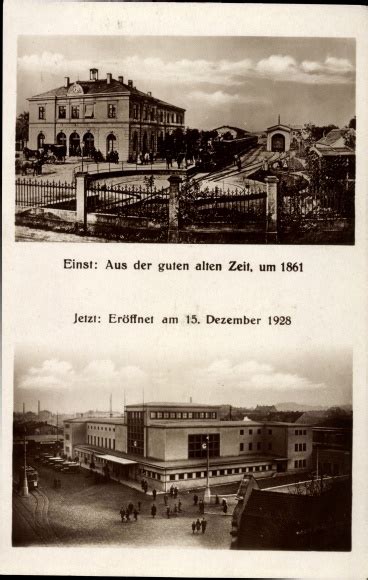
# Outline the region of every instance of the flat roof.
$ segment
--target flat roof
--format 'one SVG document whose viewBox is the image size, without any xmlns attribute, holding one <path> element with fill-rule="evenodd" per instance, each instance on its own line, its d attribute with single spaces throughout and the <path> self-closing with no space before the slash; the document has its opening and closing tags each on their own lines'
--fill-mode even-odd
<svg viewBox="0 0 368 580">
<path fill-rule="evenodd" d="M 169 402 L 149 402 L 126 405 L 126 408 L 135 407 L 186 407 L 191 408 L 196 407 L 203 408 L 220 409 L 222 405 L 215 405 L 199 403 L 187 402 L 189 403 L 177 402 Z"/>
<path fill-rule="evenodd" d="M 95 455 L 101 459 L 124 465 L 135 464 L 138 462 L 133 460 L 132 460 L 121 457 L 115 456 L 109 455 L 111 454 L 107 454 L 99 455 L 97 454 Z"/>
<path fill-rule="evenodd" d="M 192 419 L 190 420 L 156 420 L 148 426 L 150 427 L 171 428 L 199 428 L 201 429 L 223 427 L 245 428 L 254 427 L 261 427 L 265 424 L 260 422 L 239 421 L 235 421 L 215 420 L 217 421 L 202 419 Z"/>
</svg>

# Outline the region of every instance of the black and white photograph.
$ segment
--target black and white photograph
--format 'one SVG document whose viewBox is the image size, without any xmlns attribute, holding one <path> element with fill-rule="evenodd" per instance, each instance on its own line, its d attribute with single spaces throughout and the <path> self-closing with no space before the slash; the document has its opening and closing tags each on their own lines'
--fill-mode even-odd
<svg viewBox="0 0 368 580">
<path fill-rule="evenodd" d="M 46 349 L 28 345 L 16 351 L 13 429 L 13 546 L 57 546 L 116 545 L 124 547 L 151 547 L 235 550 L 296 550 L 347 551 L 351 550 L 352 454 L 352 350 L 345 348 L 317 348 L 304 352 L 292 348 L 283 359 L 277 349 L 247 350 L 238 347 L 219 353 L 203 352 L 194 354 L 190 348 L 168 349 L 162 355 L 137 352 L 135 357 L 115 349 L 103 359 L 63 348 L 59 354 L 53 345 Z"/>
<path fill-rule="evenodd" d="M 356 129 L 355 85 L 355 40 L 351 38 L 222 36 L 22 36 L 18 37 L 15 178 L 15 233 L 17 241 L 121 242 L 215 244 L 314 244 L 353 245 L 355 238 L 355 151 Z"/>
</svg>

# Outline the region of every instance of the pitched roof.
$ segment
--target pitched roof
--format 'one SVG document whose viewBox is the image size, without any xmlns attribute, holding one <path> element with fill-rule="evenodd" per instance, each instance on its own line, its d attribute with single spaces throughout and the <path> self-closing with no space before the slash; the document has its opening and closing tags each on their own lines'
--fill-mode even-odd
<svg viewBox="0 0 368 580">
<path fill-rule="evenodd" d="M 317 140 L 316 145 L 324 145 L 332 147 L 342 136 L 343 138 L 350 134 L 355 135 L 355 130 L 350 128 L 344 128 L 342 129 L 333 129 L 325 136 L 318 141 Z"/>
<path fill-rule="evenodd" d="M 185 109 L 161 100 L 139 90 L 135 87 L 132 87 L 115 79 L 111 79 L 109 84 L 106 79 L 100 79 L 102 80 L 90 81 L 76 81 L 76 83 L 82 87 L 85 95 L 104 94 L 115 94 L 125 92 L 142 97 L 153 102 L 166 106 L 183 111 L 185 111 Z M 61 98 L 66 97 L 70 86 L 75 83 L 71 83 L 68 87 L 62 86 L 40 94 L 31 97 L 27 100 L 57 97 Z"/>
</svg>

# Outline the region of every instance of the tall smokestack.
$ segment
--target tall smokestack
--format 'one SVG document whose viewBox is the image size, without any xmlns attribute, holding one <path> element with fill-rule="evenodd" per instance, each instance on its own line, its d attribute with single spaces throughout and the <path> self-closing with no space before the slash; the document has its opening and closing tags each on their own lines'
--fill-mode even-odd
<svg viewBox="0 0 368 580">
<path fill-rule="evenodd" d="M 107 73 L 107 84 L 111 84 L 112 76 L 112 74 L 111 73 Z"/>
<path fill-rule="evenodd" d="M 25 416 L 25 404 L 23 401 L 23 416 Z"/>
<path fill-rule="evenodd" d="M 113 415 L 112 410 L 112 394 L 110 394 L 110 417 L 111 419 Z"/>
<path fill-rule="evenodd" d="M 64 87 L 67 88 L 69 87 L 70 81 L 70 77 L 66 76 L 65 78 L 64 76 Z"/>
<path fill-rule="evenodd" d="M 38 420 L 40 417 L 40 402 L 38 399 Z"/>
</svg>

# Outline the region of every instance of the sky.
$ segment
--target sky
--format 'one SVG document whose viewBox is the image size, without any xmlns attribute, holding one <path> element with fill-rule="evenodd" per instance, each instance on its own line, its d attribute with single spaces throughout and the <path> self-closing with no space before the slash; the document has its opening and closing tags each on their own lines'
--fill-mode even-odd
<svg viewBox="0 0 368 580">
<path fill-rule="evenodd" d="M 257 132 L 276 123 L 279 113 L 283 123 L 300 126 L 308 121 L 318 125 L 334 124 L 340 127 L 345 126 L 355 114 L 355 40 L 340 38 L 226 37 L 72 36 L 20 36 L 18 42 L 17 114 L 29 109 L 26 98 L 63 85 L 65 75 L 72 80 L 88 80 L 90 67 L 99 68 L 99 78 L 106 78 L 106 73 L 124 76 L 125 81 L 132 79 L 136 87 L 145 92 L 151 91 L 154 96 L 186 109 L 186 126 L 202 129 L 211 129 L 227 124 Z"/>
<path fill-rule="evenodd" d="M 18 345 L 15 360 L 15 411 L 21 411 L 24 401 L 27 410 L 37 411 L 37 401 L 41 400 L 41 408 L 61 413 L 84 412 L 91 409 L 108 410 L 110 393 L 113 398 L 113 411 L 122 411 L 124 396 L 127 404 L 154 401 L 188 402 L 191 396 L 195 403 L 228 404 L 253 407 L 257 405 L 291 402 L 302 404 L 328 406 L 352 404 L 352 354 L 350 349 L 343 346 L 335 347 L 309 347 L 303 351 L 299 346 L 292 347 L 288 346 L 268 348 L 263 345 L 258 347 L 235 342 L 214 347 L 212 343 L 199 349 L 193 349 L 192 345 L 175 341 L 175 348 L 168 342 L 163 349 L 135 348 L 130 349 L 128 344 L 99 346 L 97 357 L 95 346 L 91 344 L 78 351 L 70 347 L 38 346 L 28 344 Z"/>
</svg>

